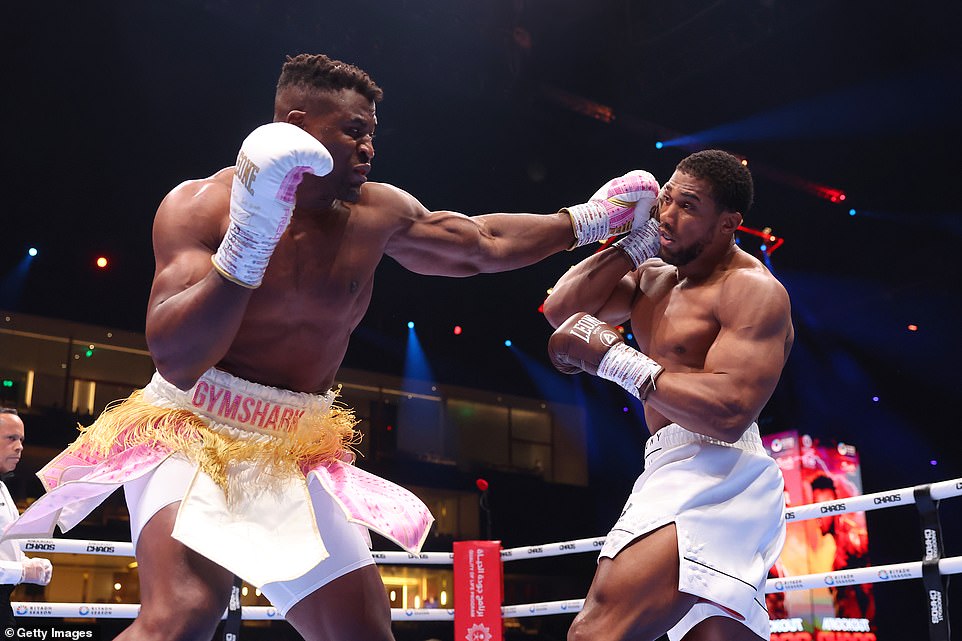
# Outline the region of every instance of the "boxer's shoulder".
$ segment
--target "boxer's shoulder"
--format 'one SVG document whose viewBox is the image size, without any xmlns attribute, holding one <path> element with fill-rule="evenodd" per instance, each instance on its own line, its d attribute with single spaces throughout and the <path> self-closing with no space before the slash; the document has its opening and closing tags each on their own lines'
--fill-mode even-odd
<svg viewBox="0 0 962 641">
<path fill-rule="evenodd" d="M 374 182 L 369 182 L 364 184 L 361 190 L 361 203 L 374 207 L 393 210 L 410 206 L 412 202 L 417 202 L 413 196 L 404 190 L 388 183 Z"/>
<path fill-rule="evenodd" d="M 234 171 L 232 167 L 221 170 L 209 177 L 184 181 L 170 191 L 159 206 L 155 219 L 155 229 L 161 232 L 168 229 L 175 234 L 182 234 L 184 229 L 195 229 L 216 246 L 226 227 L 229 217 L 230 189 Z"/>
<path fill-rule="evenodd" d="M 361 197 L 357 204 L 363 208 L 367 216 L 382 223 L 386 227 L 394 229 L 408 225 L 412 220 L 416 220 L 428 214 L 428 210 L 411 194 L 402 189 L 387 183 L 368 182 L 364 185 L 361 191 Z"/>
<path fill-rule="evenodd" d="M 784 287 L 760 261 L 750 255 L 744 254 L 748 260 L 739 261 L 733 268 L 723 271 L 720 280 L 720 288 L 723 294 L 728 294 L 736 296 L 749 295 L 756 297 L 768 296 L 787 300 L 787 292 Z"/>
<path fill-rule="evenodd" d="M 172 189 L 165 198 L 162 207 L 197 207 L 212 206 L 227 207 L 229 200 L 234 168 L 230 167 L 221 170 L 206 178 L 186 180 Z M 226 215 L 227 209 L 222 212 Z"/>
</svg>

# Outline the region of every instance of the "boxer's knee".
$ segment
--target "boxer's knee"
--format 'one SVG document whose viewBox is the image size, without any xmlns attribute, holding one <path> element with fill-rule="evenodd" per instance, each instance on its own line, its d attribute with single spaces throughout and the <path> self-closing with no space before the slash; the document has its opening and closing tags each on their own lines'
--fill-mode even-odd
<svg viewBox="0 0 962 641">
<path fill-rule="evenodd" d="M 121 638 L 142 641 L 207 641 L 211 639 L 226 608 L 229 595 L 222 599 L 204 598 L 189 602 L 178 599 L 162 604 L 151 606 L 142 606 L 140 613 L 135 621 Z"/>
</svg>

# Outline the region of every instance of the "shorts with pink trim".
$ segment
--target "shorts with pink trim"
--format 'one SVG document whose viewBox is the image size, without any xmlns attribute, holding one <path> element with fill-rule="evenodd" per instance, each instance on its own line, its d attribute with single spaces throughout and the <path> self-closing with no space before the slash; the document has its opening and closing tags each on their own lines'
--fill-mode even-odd
<svg viewBox="0 0 962 641">
<path fill-rule="evenodd" d="M 329 555 L 318 530 L 308 484 L 311 479 L 329 493 L 349 521 L 376 531 L 409 552 L 418 553 L 434 520 L 426 506 L 408 490 L 353 466 L 339 443 L 328 438 L 332 415 L 337 416 L 333 392 L 323 395 L 305 394 L 259 385 L 211 368 L 189 391 L 182 391 L 155 373 L 150 383 L 121 404 L 112 406 L 75 442 L 38 473 L 48 491 L 4 531 L 4 539 L 52 536 L 55 525 L 65 532 L 73 528 L 119 487 L 146 475 L 175 453 L 183 456 L 196 466 L 194 477 L 181 500 L 173 537 L 256 586 L 300 577 Z M 334 443 L 322 451 L 336 453 L 320 455 L 314 444 L 326 441 Z M 289 452 L 301 452 L 295 460 Z"/>
</svg>

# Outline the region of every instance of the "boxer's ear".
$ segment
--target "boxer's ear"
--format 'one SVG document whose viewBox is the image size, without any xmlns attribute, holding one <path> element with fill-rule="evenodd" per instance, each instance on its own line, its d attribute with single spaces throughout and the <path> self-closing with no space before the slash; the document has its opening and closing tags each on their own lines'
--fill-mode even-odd
<svg viewBox="0 0 962 641">
<path fill-rule="evenodd" d="M 306 116 L 306 112 L 302 110 L 290 110 L 285 118 L 285 122 L 301 127 L 302 127 Z"/>
<path fill-rule="evenodd" d="M 732 212 L 726 211 L 722 213 L 721 226 L 722 231 L 727 234 L 734 234 L 743 221 L 742 213 L 738 212 Z"/>
</svg>

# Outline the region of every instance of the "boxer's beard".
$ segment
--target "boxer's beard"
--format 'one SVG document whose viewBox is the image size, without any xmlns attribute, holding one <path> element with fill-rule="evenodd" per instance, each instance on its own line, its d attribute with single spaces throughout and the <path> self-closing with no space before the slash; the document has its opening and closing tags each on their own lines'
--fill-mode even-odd
<svg viewBox="0 0 962 641">
<path fill-rule="evenodd" d="M 667 264 L 678 267 L 685 266 L 702 254 L 709 242 L 711 235 L 710 233 L 705 237 L 699 240 L 690 246 L 681 248 L 669 254 L 663 246 L 659 252 L 659 257 Z"/>
</svg>

